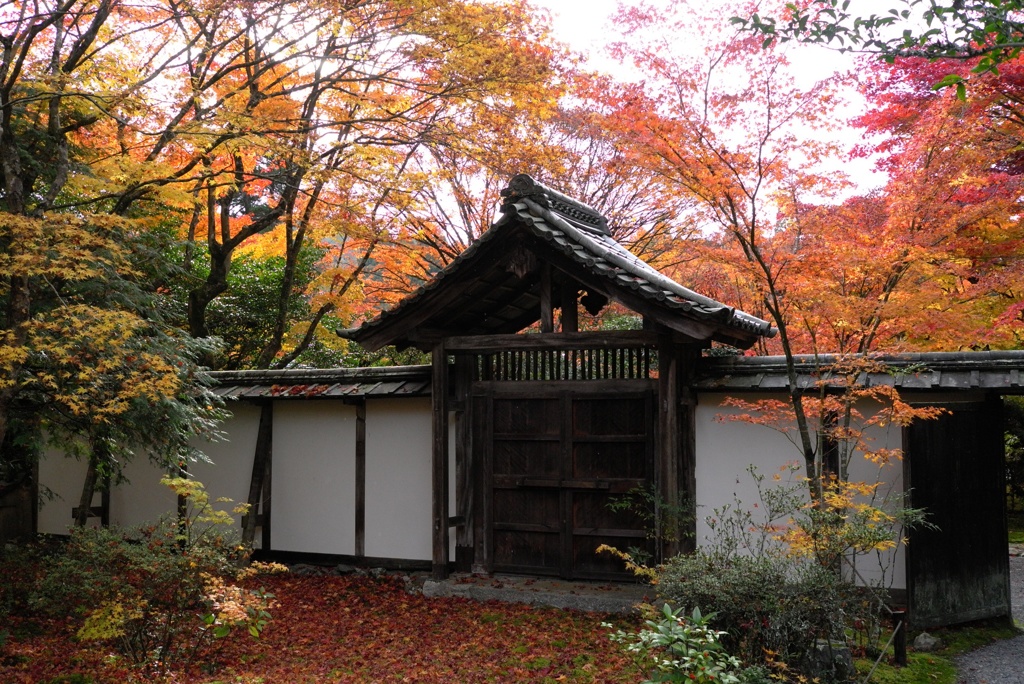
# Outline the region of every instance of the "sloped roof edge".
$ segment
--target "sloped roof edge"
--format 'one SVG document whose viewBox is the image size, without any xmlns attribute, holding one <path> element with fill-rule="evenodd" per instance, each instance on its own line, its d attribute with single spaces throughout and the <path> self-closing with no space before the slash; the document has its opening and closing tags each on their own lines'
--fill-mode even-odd
<svg viewBox="0 0 1024 684">
<path fill-rule="evenodd" d="M 743 340 L 748 347 L 759 336 L 772 336 L 775 332 L 770 323 L 688 289 L 667 277 L 628 251 L 612 238 L 605 218 L 592 208 L 543 185 L 526 174 L 514 176 L 503 191 L 502 217 L 428 282 L 394 306 L 358 328 L 336 331 L 343 337 L 359 342 L 373 339 L 375 344 L 387 337 L 386 326 L 394 324 L 447 282 L 450 277 L 473 259 L 511 224 L 520 224 L 536 237 L 568 256 L 583 269 L 610 282 L 613 288 L 622 288 L 672 313 L 713 324 L 723 331 L 721 337 L 733 344 Z"/>
<path fill-rule="evenodd" d="M 431 366 L 397 366 L 393 367 L 224 371 L 211 372 L 210 376 L 214 382 L 213 392 L 226 399 L 297 399 L 308 398 L 339 399 L 368 397 L 421 397 L 430 395 Z"/>
<path fill-rule="evenodd" d="M 210 373 L 215 383 L 214 390 L 226 398 L 332 398 L 366 396 L 430 396 L 431 366 L 398 366 L 366 368 L 220 371 Z M 888 365 L 897 373 L 871 373 L 865 379 L 870 384 L 885 384 L 908 390 L 998 390 L 1008 394 L 1024 394 L 1024 350 L 1011 351 L 900 353 L 871 357 Z M 703 357 L 699 363 L 697 388 L 702 391 L 785 391 L 788 386 L 784 356 L 757 357 L 737 356 L 733 357 Z M 815 387 L 819 369 L 841 359 L 835 355 L 797 355 L 796 360 L 800 387 Z"/>
<path fill-rule="evenodd" d="M 887 365 L 891 372 L 871 372 L 861 374 L 857 381 L 866 385 L 888 385 L 904 390 L 996 390 L 1011 394 L 1024 394 L 1024 350 L 1001 351 L 939 352 L 899 353 L 873 355 L 866 358 Z M 698 368 L 698 388 L 704 390 L 739 391 L 785 391 L 789 384 L 785 356 L 751 357 L 737 356 L 733 357 L 702 358 Z M 797 355 L 795 359 L 799 387 L 814 388 L 829 366 L 851 360 L 837 355 Z"/>
</svg>

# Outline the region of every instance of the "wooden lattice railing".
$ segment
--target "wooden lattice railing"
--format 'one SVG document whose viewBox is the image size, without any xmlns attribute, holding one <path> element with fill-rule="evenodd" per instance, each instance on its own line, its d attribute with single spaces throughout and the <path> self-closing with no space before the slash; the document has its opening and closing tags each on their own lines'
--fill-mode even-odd
<svg viewBox="0 0 1024 684">
<path fill-rule="evenodd" d="M 652 370 L 657 368 L 657 352 L 650 348 L 612 348 L 557 350 L 511 350 L 488 354 L 477 355 L 475 367 L 476 380 L 513 381 L 558 380 L 652 379 Z"/>
</svg>

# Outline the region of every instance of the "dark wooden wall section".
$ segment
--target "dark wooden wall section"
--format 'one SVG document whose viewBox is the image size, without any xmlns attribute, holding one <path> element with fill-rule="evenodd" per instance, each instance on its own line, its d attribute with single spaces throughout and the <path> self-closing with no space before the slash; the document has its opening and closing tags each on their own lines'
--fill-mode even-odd
<svg viewBox="0 0 1024 684">
<path fill-rule="evenodd" d="M 38 498 L 33 487 L 19 487 L 0 495 L 0 544 L 4 544 L 9 541 L 30 539 L 35 535 L 36 525 L 34 516 L 38 508 L 35 503 Z M 76 508 L 73 513 L 77 512 Z"/>
<path fill-rule="evenodd" d="M 950 413 L 934 421 L 918 421 L 905 430 L 905 473 L 913 507 L 926 509 L 928 519 L 937 529 L 922 528 L 911 531 L 907 548 L 907 568 L 910 620 L 915 629 L 1010 615 L 1009 571 L 1005 506 L 1005 480 L 1001 402 L 995 398 L 987 402 L 942 404 Z"/>
</svg>

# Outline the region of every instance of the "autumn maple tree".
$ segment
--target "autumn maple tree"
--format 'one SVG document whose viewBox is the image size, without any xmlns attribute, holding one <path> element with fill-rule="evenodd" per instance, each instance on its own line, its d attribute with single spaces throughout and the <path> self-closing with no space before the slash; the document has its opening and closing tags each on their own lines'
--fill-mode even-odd
<svg viewBox="0 0 1024 684">
<path fill-rule="evenodd" d="M 788 360 L 791 399 L 808 477 L 820 478 L 822 464 L 797 381 L 792 306 L 786 294 L 785 279 L 801 260 L 779 228 L 778 209 L 796 193 L 830 194 L 833 180 L 812 171 L 816 162 L 832 149 L 827 141 L 808 137 L 808 131 L 829 126 L 824 110 L 832 95 L 826 82 L 805 90 L 797 87 L 787 74 L 784 55 L 760 49 L 756 41 L 739 33 L 725 36 L 709 30 L 699 32 L 708 38 L 704 50 L 682 54 L 666 38 L 706 21 L 706 26 L 726 24 L 728 6 L 701 13 L 682 2 L 663 11 L 644 5 L 625 10 L 620 18 L 627 39 L 616 48 L 621 58 L 633 62 L 648 80 L 623 92 L 618 117 L 624 139 L 636 155 L 694 203 L 687 218 L 708 235 L 721 235 L 740 255 L 731 262 L 744 281 L 755 284 L 760 297 L 749 310 L 769 315 L 777 328 L 779 343 Z M 692 283 L 683 269 L 678 277 Z"/>
<path fill-rule="evenodd" d="M 317 342 L 325 318 L 347 323 L 357 310 L 369 306 L 362 284 L 392 265 L 375 257 L 382 244 L 407 244 L 406 219 L 433 171 L 419 160 L 460 146 L 477 120 L 496 126 L 547 85 L 557 56 L 527 4 L 393 0 L 306 2 L 291 0 L 121 3 L 113 0 L 7 3 L 0 11 L 0 148 L 4 317 L 0 361 L 0 431 L 6 469 L 26 471 L 31 455 L 14 456 L 25 435 L 64 429 L 84 440 L 83 453 L 98 455 L 99 475 L 119 461 L 108 449 L 134 443 L 128 425 L 162 424 L 181 438 L 208 427 L 214 410 L 197 381 L 197 362 L 238 367 L 286 367 Z M 257 280 L 264 295 L 254 302 L 241 295 Z M 157 408 L 185 412 L 163 421 L 152 419 Z M 212 341 L 223 330 L 232 345 L 221 353 Z M 33 408 L 53 406 L 52 420 Z M 249 270 L 231 273 L 241 259 Z"/>
<path fill-rule="evenodd" d="M 1019 114 L 1021 66 L 1019 60 L 1006 62 L 999 76 L 992 74 L 976 79 L 966 102 L 947 92 L 936 92 L 928 86 L 936 74 L 955 65 L 905 59 L 892 65 L 877 65 L 865 91 L 874 106 L 856 122 L 880 141 L 874 150 L 890 180 L 870 201 L 876 205 L 877 228 L 872 249 L 886 279 L 875 290 L 879 310 L 890 307 L 886 323 L 877 328 L 885 348 L 899 344 L 916 349 L 1015 348 L 1021 345 L 1022 298 L 1020 260 L 1024 227 L 1020 221 L 1022 174 L 1018 159 L 1022 128 Z"/>
<path fill-rule="evenodd" d="M 535 92 L 535 100 L 515 112 L 478 112 L 484 118 L 471 128 L 476 133 L 459 141 L 459 147 L 434 148 L 422 167 L 431 180 L 418 191 L 418 201 L 406 217 L 415 230 L 408 245 L 401 246 L 420 284 L 457 256 L 496 221 L 502 200 L 500 192 L 508 183 L 510 171 L 528 173 L 558 191 L 591 206 L 605 216 L 613 236 L 637 255 L 663 266 L 671 253 L 666 244 L 681 237 L 678 218 L 691 200 L 673 191 L 659 174 L 619 147 L 611 120 L 616 114 L 620 96 L 611 78 L 569 66 L 561 68 L 558 82 Z M 397 283 L 397 292 L 406 291 Z"/>
<path fill-rule="evenodd" d="M 102 30 L 115 4 L 63 2 L 52 5 L 13 3 L 0 8 L 0 129 L 0 291 L 4 304 L 0 343 L 0 463 L 5 488 L 28 486 L 44 434 L 89 462 L 77 523 L 83 524 L 92 504 L 92 493 L 99 480 L 117 481 L 136 447 L 166 466 L 193 456 L 189 438 L 212 427 L 217 411 L 202 383 L 196 359 L 206 348 L 170 325 L 164 298 L 146 286 L 163 268 L 161 238 L 148 230 L 144 217 L 119 215 L 86 200 L 93 177 L 83 172 L 93 157 L 79 144 L 106 116 L 105 110 L 119 97 L 117 79 L 102 76 L 117 61 L 107 48 L 123 36 Z"/>
<path fill-rule="evenodd" d="M 839 151 L 815 132 L 828 129 L 836 93 L 826 84 L 795 88 L 783 51 L 744 32 L 715 41 L 700 55 L 673 53 L 670 44 L 647 39 L 653 26 L 687 28 L 708 17 L 675 2 L 666 13 L 643 5 L 624 12 L 621 19 L 628 32 L 619 54 L 640 67 L 647 81 L 623 93 L 619 130 L 625 145 L 695 203 L 683 220 L 697 222 L 702 231 L 678 245 L 678 251 L 699 255 L 676 270 L 678 278 L 740 307 L 772 318 L 779 335 L 762 349 L 781 351 L 788 362 L 790 394 L 788 413 L 807 473 L 822 495 L 824 443 L 850 431 L 853 405 L 827 406 L 830 393 L 858 394 L 849 384 L 851 359 L 889 350 L 1017 347 L 1021 327 L 1019 126 L 1016 59 L 1005 59 L 999 72 L 977 78 L 966 103 L 950 90 L 936 91 L 931 85 L 951 68 L 966 74 L 974 65 L 921 59 L 871 64 L 863 86 L 869 110 L 854 123 L 870 137 L 853 154 L 875 155 L 889 180 L 883 189 L 851 198 L 841 175 L 820 165 Z M 802 352 L 837 355 L 839 366 L 819 367 L 821 386 L 809 392 L 798 386 L 794 356 Z M 929 416 L 901 411 L 900 421 Z M 880 402 L 903 407 L 897 396 Z M 721 14 L 711 20 L 725 26 Z"/>
<path fill-rule="evenodd" d="M 426 179 L 412 161 L 430 147 L 447 148 L 472 132 L 463 125 L 474 109 L 514 108 L 521 92 L 547 80 L 552 55 L 525 4 L 513 1 L 498 5 L 433 1 L 309 2 L 277 0 L 238 5 L 226 2 L 155 5 L 148 10 L 159 21 L 146 33 L 155 49 L 143 53 L 138 68 L 167 67 L 105 121 L 109 131 L 102 154 L 109 183 L 101 193 L 119 215 L 159 205 L 188 244 L 183 260 L 188 309 L 184 324 L 196 338 L 218 334 L 209 307 L 228 291 L 233 259 L 249 253 L 282 256 L 274 321 L 259 350 L 244 359 L 235 354 L 233 364 L 254 367 L 286 367 L 313 343 L 325 316 L 347 321 L 361 301 L 360 280 L 366 269 L 377 265 L 376 250 L 403 235 L 403 218 Z M 315 278 L 299 277 L 303 259 L 316 251 L 321 255 Z M 310 310 L 303 321 L 290 319 L 294 297 L 305 297 Z"/>
</svg>

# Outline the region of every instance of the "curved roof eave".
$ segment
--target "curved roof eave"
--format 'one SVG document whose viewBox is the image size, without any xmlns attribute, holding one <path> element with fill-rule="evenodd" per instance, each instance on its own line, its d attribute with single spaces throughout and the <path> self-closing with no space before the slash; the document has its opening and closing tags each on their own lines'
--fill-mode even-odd
<svg viewBox="0 0 1024 684">
<path fill-rule="evenodd" d="M 579 270 L 579 279 L 603 282 L 610 294 L 620 293 L 619 299 L 649 304 L 659 318 L 676 316 L 709 326 L 709 338 L 748 348 L 760 337 L 776 333 L 768 322 L 685 288 L 632 254 L 612 238 L 604 217 L 590 207 L 542 185 L 526 175 L 515 176 L 502 194 L 506 199 L 501 208 L 503 216 L 487 231 L 436 275 L 431 281 L 412 293 L 397 305 L 354 330 L 338 331 L 344 336 L 373 349 L 389 344 L 408 342 L 411 331 L 437 317 L 438 313 L 428 303 L 437 293 L 470 267 L 488 267 L 479 261 L 489 245 L 519 227 L 554 251 L 568 258 Z M 447 305 L 458 307 L 456 296 Z M 491 268 L 501 268 L 500 264 L 492 263 Z"/>
</svg>

